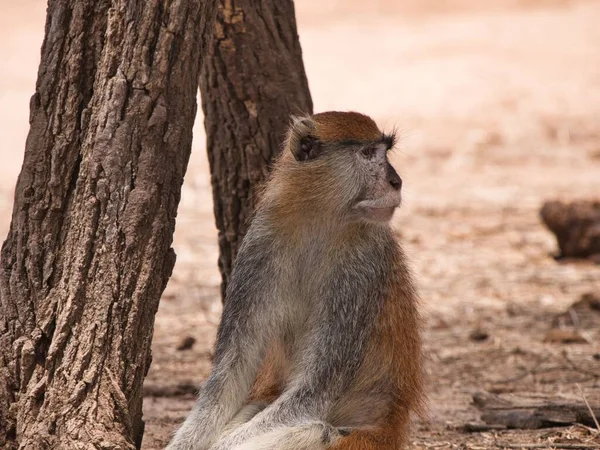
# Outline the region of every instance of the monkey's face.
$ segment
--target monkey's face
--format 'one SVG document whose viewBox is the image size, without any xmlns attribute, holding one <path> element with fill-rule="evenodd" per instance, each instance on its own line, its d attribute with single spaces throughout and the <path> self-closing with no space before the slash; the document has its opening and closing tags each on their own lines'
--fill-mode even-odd
<svg viewBox="0 0 600 450">
<path fill-rule="evenodd" d="M 303 180 L 315 179 L 305 184 L 313 187 L 315 195 L 313 205 L 319 204 L 327 211 L 340 213 L 351 221 L 382 222 L 387 223 L 391 218 L 396 208 L 400 206 L 402 181 L 400 177 L 388 160 L 388 152 L 393 144 L 388 138 L 375 141 L 346 141 L 331 143 L 324 143 L 313 137 L 308 137 L 300 141 L 302 155 L 306 155 L 305 159 L 299 159 L 298 164 L 306 175 Z"/>
<path fill-rule="evenodd" d="M 291 213 L 301 210 L 306 218 L 313 213 L 317 215 L 327 214 L 328 218 L 335 221 L 344 220 L 387 223 L 401 202 L 402 180 L 388 160 L 388 152 L 395 144 L 395 135 L 382 133 L 371 118 L 360 113 L 332 111 L 310 117 L 296 118 L 288 134 L 286 146 L 291 152 L 285 153 L 281 165 L 286 168 L 279 177 L 281 190 L 290 206 L 287 210 Z"/>
<path fill-rule="evenodd" d="M 356 180 L 358 180 L 361 188 L 358 195 L 354 200 L 351 207 L 352 214 L 360 220 L 371 222 L 387 222 L 391 219 L 395 209 L 401 205 L 401 194 L 402 180 L 388 160 L 389 143 L 384 142 L 378 142 L 355 146 L 348 151 L 348 156 L 352 156 Z"/>
</svg>

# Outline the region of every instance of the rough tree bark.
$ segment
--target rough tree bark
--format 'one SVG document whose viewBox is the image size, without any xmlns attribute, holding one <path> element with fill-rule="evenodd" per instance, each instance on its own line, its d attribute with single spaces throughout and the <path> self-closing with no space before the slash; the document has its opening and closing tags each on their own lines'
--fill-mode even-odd
<svg viewBox="0 0 600 450">
<path fill-rule="evenodd" d="M 215 27 L 215 37 L 202 67 L 200 85 L 207 137 L 207 145 L 212 181 L 215 214 L 219 237 L 219 266 L 221 273 L 223 299 L 233 262 L 255 204 L 257 188 L 267 177 L 270 163 L 279 152 L 290 115 L 312 113 L 312 102 L 305 73 L 296 25 L 293 0 L 220 0 Z"/>
<path fill-rule="evenodd" d="M 0 275 L 0 449 L 126 449 L 139 447 L 142 439 L 142 382 L 151 361 L 150 346 L 158 301 L 174 266 L 175 256 L 171 246 L 180 191 L 190 152 L 201 56 L 212 35 L 216 5 L 214 0 L 187 1 L 183 0 L 50 0 L 36 91 L 31 100 L 30 127 L 23 166 L 17 183 L 11 227 L 1 252 Z"/>
</svg>

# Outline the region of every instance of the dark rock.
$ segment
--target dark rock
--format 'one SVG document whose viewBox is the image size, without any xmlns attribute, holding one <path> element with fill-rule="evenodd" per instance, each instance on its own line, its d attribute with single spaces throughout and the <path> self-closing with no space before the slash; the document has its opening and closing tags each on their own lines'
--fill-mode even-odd
<svg viewBox="0 0 600 450">
<path fill-rule="evenodd" d="M 540 212 L 541 218 L 545 224 L 556 236 L 560 252 L 556 258 L 589 258 L 600 263 L 600 201 L 589 201 L 583 200 L 569 203 L 558 201 L 551 201 L 545 202 Z"/>
<path fill-rule="evenodd" d="M 177 346 L 176 349 L 180 351 L 187 350 L 192 348 L 196 341 L 195 337 L 187 336 L 181 340 Z"/>
<path fill-rule="evenodd" d="M 469 337 L 472 341 L 481 342 L 486 340 L 489 338 L 489 334 L 487 331 L 478 328 L 474 330 L 470 333 Z"/>
</svg>

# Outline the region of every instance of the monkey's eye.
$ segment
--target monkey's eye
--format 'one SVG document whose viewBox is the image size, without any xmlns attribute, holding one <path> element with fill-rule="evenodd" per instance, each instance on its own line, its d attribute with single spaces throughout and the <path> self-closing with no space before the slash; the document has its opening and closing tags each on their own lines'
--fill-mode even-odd
<svg viewBox="0 0 600 450">
<path fill-rule="evenodd" d="M 361 150 L 361 154 L 364 158 L 369 159 L 373 158 L 376 154 L 377 150 L 377 148 L 372 146 L 368 146 L 370 147 L 366 147 Z"/>
<path fill-rule="evenodd" d="M 300 147 L 303 152 L 308 153 L 312 150 L 313 142 L 313 140 L 309 137 L 305 137 L 301 139 L 300 143 Z"/>
</svg>

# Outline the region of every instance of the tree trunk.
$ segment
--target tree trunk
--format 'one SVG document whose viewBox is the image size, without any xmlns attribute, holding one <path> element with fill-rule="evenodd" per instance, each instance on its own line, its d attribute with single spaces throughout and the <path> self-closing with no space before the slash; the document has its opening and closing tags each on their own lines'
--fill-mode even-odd
<svg viewBox="0 0 600 450">
<path fill-rule="evenodd" d="M 23 166 L 17 183 L 11 227 L 1 252 L 0 279 L 0 449 L 128 449 L 140 446 L 143 431 L 142 410 L 142 382 L 151 362 L 150 347 L 158 301 L 174 266 L 175 256 L 171 246 L 181 185 L 190 153 L 201 55 L 212 34 L 216 8 L 214 0 L 187 1 L 183 0 L 50 0 L 36 91 L 31 100 L 30 126 Z"/>
<path fill-rule="evenodd" d="M 220 0 L 215 27 L 215 36 L 202 68 L 200 83 L 207 136 L 207 147 L 212 178 L 214 208 L 219 237 L 219 268 L 221 272 L 223 298 L 237 249 L 246 231 L 256 200 L 257 187 L 267 178 L 269 165 L 280 150 L 286 129 L 290 122 L 290 114 L 312 114 L 312 103 L 305 73 L 295 20 L 293 0 Z"/>
</svg>

